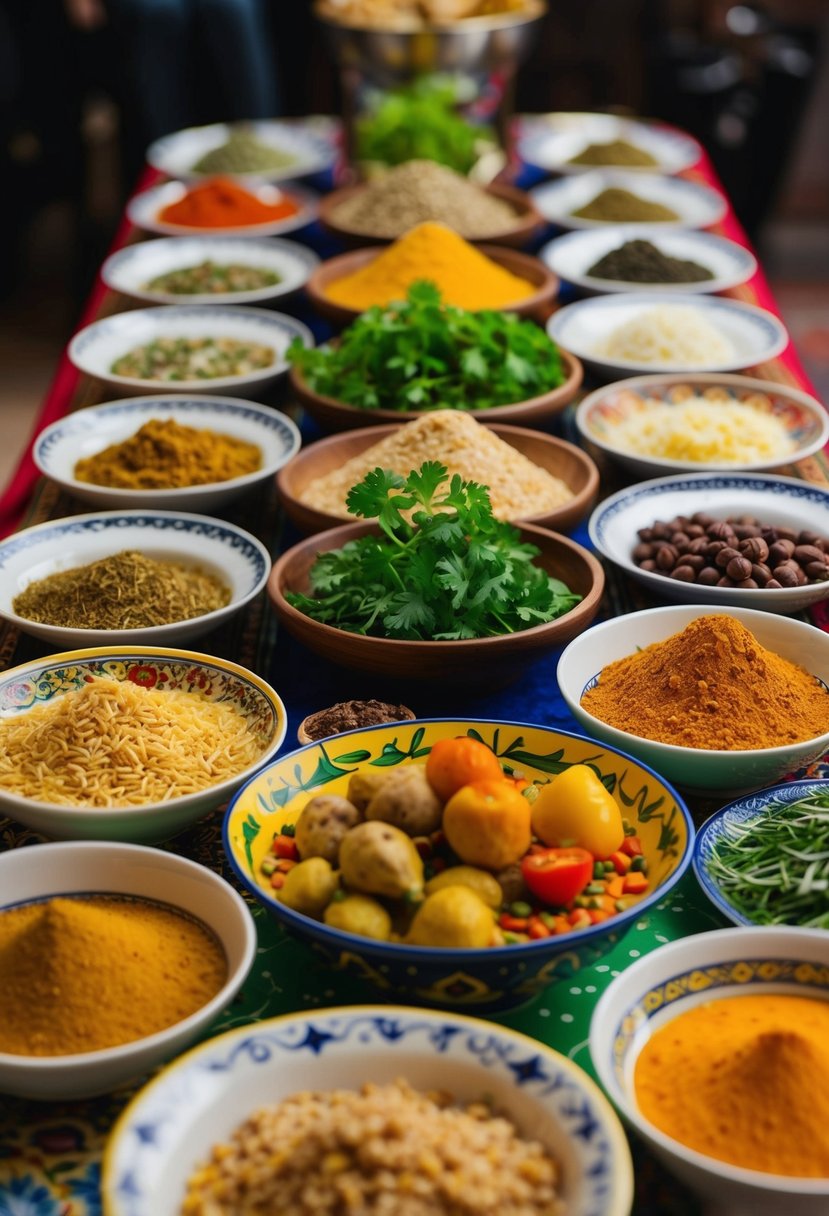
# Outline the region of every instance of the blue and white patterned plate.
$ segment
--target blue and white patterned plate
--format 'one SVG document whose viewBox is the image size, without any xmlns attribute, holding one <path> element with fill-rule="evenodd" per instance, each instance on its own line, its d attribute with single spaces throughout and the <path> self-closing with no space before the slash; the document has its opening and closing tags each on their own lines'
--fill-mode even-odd
<svg viewBox="0 0 829 1216">
<path fill-rule="evenodd" d="M 267 406 L 236 398 L 167 394 L 112 401 L 71 413 L 45 429 L 36 439 L 32 456 L 39 470 L 81 501 L 108 508 L 136 507 L 214 509 L 272 477 L 300 448 L 301 438 L 295 423 L 286 415 Z M 249 474 L 223 481 L 169 489 L 127 489 L 103 486 L 77 480 L 73 472 L 78 461 L 129 438 L 150 420 L 173 420 L 179 425 L 228 435 L 257 445 L 263 454 L 260 468 Z"/>
<path fill-rule="evenodd" d="M 23 631 L 48 642 L 55 648 L 139 643 L 166 645 L 182 645 L 212 630 L 228 620 L 264 588 L 272 565 L 267 549 L 255 537 L 235 525 L 210 517 L 163 511 L 128 511 L 72 516 L 18 531 L 0 544 L 0 615 Z M 86 565 L 129 549 L 148 556 L 199 569 L 218 578 L 231 594 L 227 605 L 199 617 L 141 629 L 115 630 L 75 628 L 32 621 L 14 612 L 13 600 L 32 583 L 55 573 Z"/>
<path fill-rule="evenodd" d="M 276 1018 L 231 1030 L 183 1056 L 143 1089 L 123 1113 L 110 1138 L 103 1167 L 102 1192 L 107 1216 L 178 1216 L 188 1176 L 213 1147 L 257 1109 L 298 1092 L 360 1087 L 365 1082 L 387 1084 L 402 1076 L 416 1089 L 448 1091 L 461 1102 L 491 1099 L 496 1109 L 511 1118 L 525 1137 L 540 1140 L 561 1163 L 566 1216 L 627 1216 L 632 1199 L 632 1166 L 622 1126 L 596 1085 L 572 1061 L 520 1033 L 460 1015 L 428 1012 L 391 1005 L 324 1010 Z"/>
</svg>

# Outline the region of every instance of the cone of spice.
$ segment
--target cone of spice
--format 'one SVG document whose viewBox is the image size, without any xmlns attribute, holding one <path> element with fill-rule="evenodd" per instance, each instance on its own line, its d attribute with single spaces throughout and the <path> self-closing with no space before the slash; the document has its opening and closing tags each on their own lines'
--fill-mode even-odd
<svg viewBox="0 0 829 1216">
<path fill-rule="evenodd" d="M 587 203 L 571 212 L 572 216 L 594 221 L 612 223 L 658 222 L 675 222 L 680 218 L 677 212 L 663 204 L 642 198 L 631 191 L 617 187 L 607 187 Z"/>
<path fill-rule="evenodd" d="M 610 251 L 593 264 L 586 273 L 590 276 L 603 279 L 636 283 L 689 283 L 710 280 L 714 277 L 710 269 L 693 261 L 668 256 L 649 241 L 642 239 L 626 241 L 622 246 Z"/>
</svg>

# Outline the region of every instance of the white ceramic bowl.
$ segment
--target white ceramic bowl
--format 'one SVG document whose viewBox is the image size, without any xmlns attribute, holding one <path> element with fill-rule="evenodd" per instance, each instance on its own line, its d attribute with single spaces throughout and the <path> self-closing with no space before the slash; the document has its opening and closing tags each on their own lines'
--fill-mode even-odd
<svg viewBox="0 0 829 1216">
<path fill-rule="evenodd" d="M 668 300 L 657 292 L 627 292 L 588 298 L 566 306 L 552 315 L 547 323 L 548 334 L 558 343 L 579 357 L 599 379 L 609 379 L 648 373 L 727 372 L 752 367 L 774 358 L 786 348 L 790 339 L 786 328 L 775 314 L 755 306 L 719 296 L 676 294 Z M 647 363 L 598 353 L 597 349 L 618 327 L 647 312 L 674 307 L 688 307 L 700 314 L 731 346 L 731 353 L 711 358 L 704 364 L 692 367 L 682 363 Z"/>
<path fill-rule="evenodd" d="M 669 207 L 677 216 L 677 220 L 655 221 L 652 226 L 656 233 L 681 228 L 708 228 L 719 222 L 727 211 L 727 202 L 723 195 L 709 186 L 679 178 L 627 170 L 601 169 L 560 178 L 533 188 L 529 194 L 539 211 L 552 223 L 564 229 L 583 229 L 606 228 L 610 223 L 627 229 L 642 226 L 642 220 L 620 225 L 615 221 L 599 221 L 576 216 L 573 212 L 579 210 L 608 188 L 624 189 L 644 200 Z"/>
<path fill-rule="evenodd" d="M 298 337 L 306 348 L 315 343 L 307 326 L 292 317 L 260 308 L 220 305 L 172 305 L 123 312 L 92 323 L 75 334 L 68 347 L 68 356 L 78 370 L 126 393 L 216 391 L 239 396 L 252 389 L 263 390 L 288 371 L 285 353 L 292 340 Z M 133 350 L 159 339 L 200 338 L 206 337 L 261 344 L 274 350 L 274 361 L 269 366 L 242 374 L 204 379 L 161 381 L 118 375 L 111 370 L 113 363 Z"/>
<path fill-rule="evenodd" d="M 366 1082 L 388 1084 L 403 1076 L 415 1089 L 447 1091 L 462 1102 L 486 1099 L 515 1122 L 521 1134 L 540 1141 L 562 1164 L 562 1188 L 568 1216 L 627 1216 L 632 1199 L 632 1165 L 621 1125 L 596 1085 L 572 1061 L 521 1033 L 460 1015 L 389 1005 L 306 1011 L 234 1029 L 193 1050 L 148 1084 L 124 1111 L 109 1140 L 102 1173 L 103 1200 L 108 1216 L 178 1216 L 188 1176 L 218 1142 L 223 1140 L 257 1108 L 280 1101 L 297 1092 L 359 1087 Z"/>
<path fill-rule="evenodd" d="M 0 615 L 24 632 L 42 639 L 54 648 L 102 645 L 184 645 L 227 621 L 264 588 L 271 568 L 269 552 L 258 539 L 235 525 L 210 517 L 174 512 L 114 512 L 80 515 L 47 522 L 15 533 L 0 543 Z M 84 566 L 129 549 L 156 559 L 175 562 L 214 575 L 231 593 L 227 605 L 192 619 L 144 628 L 105 630 L 67 627 L 36 622 L 15 613 L 12 600 L 32 583 L 58 572 Z"/>
<path fill-rule="evenodd" d="M 669 296 L 677 294 L 710 294 L 723 291 L 745 283 L 757 271 L 757 261 L 750 251 L 735 242 L 709 232 L 678 229 L 670 229 L 663 233 L 660 225 L 640 226 L 605 226 L 564 234 L 544 245 L 538 255 L 559 278 L 591 293 L 646 292 Z M 647 240 L 666 256 L 694 262 L 708 269 L 713 278 L 687 283 L 643 283 L 595 277 L 589 273 L 591 267 L 601 258 L 632 240 Z"/>
<path fill-rule="evenodd" d="M 0 902 L 3 908 L 58 896 L 100 894 L 137 897 L 169 904 L 204 923 L 219 938 L 227 958 L 228 976 L 221 990 L 200 1010 L 163 1031 L 121 1046 L 85 1053 L 51 1057 L 29 1057 L 0 1052 L 0 1092 L 49 1101 L 72 1100 L 108 1092 L 146 1074 L 163 1061 L 179 1053 L 207 1029 L 233 999 L 248 974 L 256 953 L 256 935 L 253 920 L 244 901 L 227 882 L 207 868 L 173 853 L 133 845 L 87 842 L 39 845 L 11 850 L 0 856 Z"/>
<path fill-rule="evenodd" d="M 635 173 L 675 174 L 697 163 L 703 154 L 698 142 L 686 133 L 675 128 L 648 123 L 611 114 L 584 112 L 556 112 L 542 115 L 523 115 L 521 121 L 518 151 L 523 160 L 558 174 L 582 174 L 592 171 L 592 167 L 569 162 L 591 144 L 624 140 L 646 151 L 658 162 L 655 166 L 631 169 Z"/>
<path fill-rule="evenodd" d="M 195 236 L 162 238 L 126 246 L 108 257 L 101 268 L 101 278 L 110 289 L 134 299 L 154 304 L 256 304 L 287 296 L 301 289 L 320 261 L 316 254 L 296 242 L 274 238 L 259 238 Z M 187 294 L 167 292 L 149 287 L 148 283 L 161 275 L 198 266 L 208 261 L 221 265 L 240 265 L 274 273 L 280 279 L 275 284 L 249 290 L 218 293 Z"/>
<path fill-rule="evenodd" d="M 594 511 L 589 522 L 589 536 L 596 550 L 642 584 L 656 597 L 692 604 L 744 607 L 786 614 L 802 611 L 829 596 L 829 581 L 791 588 L 763 589 L 740 589 L 681 582 L 664 575 L 640 569 L 632 559 L 632 550 L 639 542 L 638 529 L 652 526 L 656 520 L 670 520 L 679 515 L 689 516 L 703 510 L 720 519 L 752 516 L 772 524 L 829 535 L 829 490 L 798 479 L 750 474 L 722 474 L 696 473 L 673 476 L 632 485 L 608 497 Z"/>
<path fill-rule="evenodd" d="M 260 223 L 210 228 L 173 223 L 159 218 L 161 211 L 182 199 L 189 188 L 184 181 L 167 181 L 134 195 L 127 204 L 126 213 L 128 220 L 137 228 L 147 232 L 165 236 L 230 237 L 263 237 L 283 235 L 300 230 L 316 220 L 318 209 L 318 196 L 313 192 L 292 182 L 281 187 L 262 183 L 248 183 L 246 188 L 265 204 L 275 204 L 287 195 L 297 205 L 297 210 L 290 215 Z"/>
<path fill-rule="evenodd" d="M 39 470 L 79 500 L 103 508 L 184 508 L 202 511 L 219 507 L 269 479 L 300 449 L 301 436 L 294 422 L 283 413 L 261 404 L 236 398 L 168 394 L 112 401 L 70 413 L 44 429 L 36 439 L 31 453 Z M 226 434 L 259 446 L 263 457 L 259 470 L 224 481 L 169 489 L 130 489 L 102 486 L 76 479 L 73 472 L 78 461 L 132 437 L 144 424 L 153 419 L 163 421 L 171 419 L 181 425 Z"/>
<path fill-rule="evenodd" d="M 61 805 L 22 797 L 0 785 L 0 812 L 43 834 L 60 839 L 153 842 L 169 838 L 225 802 L 244 783 L 275 756 L 284 738 L 287 726 L 285 708 L 279 695 L 258 675 L 230 661 L 178 648 L 109 646 L 64 652 L 31 661 L 0 673 L 0 718 L 16 717 L 84 685 L 90 678 L 105 677 L 163 690 L 184 689 L 197 700 L 231 701 L 262 745 L 258 759 L 232 777 L 194 793 L 137 806 L 94 808 Z"/>
<path fill-rule="evenodd" d="M 207 153 L 224 145 L 228 140 L 234 128 L 243 126 L 252 132 L 258 140 L 294 157 L 293 161 L 282 166 L 251 174 L 224 173 L 223 176 L 276 181 L 313 174 L 329 167 L 335 159 L 335 149 L 331 140 L 305 126 L 276 120 L 259 120 L 242 124 L 219 123 L 183 129 L 157 139 L 147 149 L 146 158 L 149 165 L 170 177 L 198 180 L 211 176 L 194 170 L 194 165 Z"/>
<path fill-rule="evenodd" d="M 829 1179 L 797 1179 L 737 1167 L 689 1149 L 655 1127 L 639 1111 L 633 1084 L 635 1061 L 650 1036 L 677 1016 L 706 1002 L 745 995 L 779 994 L 829 1000 L 829 935 L 822 931 L 791 928 L 740 928 L 699 934 L 662 946 L 629 966 L 608 987 L 596 1007 L 590 1027 L 590 1052 L 602 1085 L 627 1122 L 681 1182 L 706 1200 L 705 1216 L 825 1216 L 829 1208 Z M 671 1078 L 681 1086 L 682 1078 Z"/>
<path fill-rule="evenodd" d="M 804 459 L 821 450 L 829 439 L 829 415 L 820 402 L 805 392 L 785 385 L 734 374 L 689 372 L 631 377 L 602 387 L 586 396 L 577 408 L 576 423 L 584 438 L 639 478 L 648 478 L 660 474 L 719 470 L 725 473 L 761 471 Z M 617 441 L 616 428 L 632 416 L 645 416 L 651 407 L 674 404 L 675 391 L 681 387 L 702 396 L 711 393 L 769 412 L 782 423 L 793 445 L 786 455 L 752 462 L 704 463 L 640 454 L 626 449 Z"/>
<path fill-rule="evenodd" d="M 566 647 L 558 663 L 557 678 L 562 697 L 584 732 L 640 759 L 669 781 L 688 791 L 742 792 L 760 788 L 813 761 L 829 749 L 829 730 L 814 739 L 772 748 L 749 750 L 711 750 L 669 745 L 616 729 L 590 713 L 580 704 L 584 692 L 597 681 L 604 666 L 682 631 L 690 622 L 702 616 L 723 613 L 722 607 L 709 605 L 686 605 L 657 608 L 628 614 L 608 620 L 585 631 Z M 775 614 L 738 607 L 728 607 L 727 614 L 742 623 L 765 648 L 813 673 L 823 684 L 829 686 L 829 636 L 812 625 Z"/>
</svg>

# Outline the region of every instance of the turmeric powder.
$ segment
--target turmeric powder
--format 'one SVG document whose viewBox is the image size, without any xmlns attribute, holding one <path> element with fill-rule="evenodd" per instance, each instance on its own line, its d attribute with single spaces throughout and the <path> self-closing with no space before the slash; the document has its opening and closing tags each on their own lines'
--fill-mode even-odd
<svg viewBox="0 0 829 1216">
<path fill-rule="evenodd" d="M 584 694 L 581 705 L 591 714 L 618 729 L 640 737 L 679 746 L 717 750 L 750 750 L 776 747 L 815 738 L 829 731 L 829 693 L 812 674 L 761 646 L 750 631 L 737 620 L 726 615 L 712 614 L 694 619 L 683 631 L 603 668 L 598 683 Z"/>
<path fill-rule="evenodd" d="M 254 472 L 261 467 L 262 453 L 259 446 L 229 435 L 182 425 L 171 418 L 165 420 L 150 419 L 132 436 L 76 463 L 73 473 L 76 480 L 103 486 L 133 490 L 177 488 L 225 481 Z"/>
<path fill-rule="evenodd" d="M 226 980 L 227 964 L 221 944 L 206 928 L 173 908 L 147 901 L 96 896 L 79 898 L 58 897 L 43 903 L 26 904 L 0 912 L 0 1052 L 34 1056 L 54 1056 L 95 1051 L 120 1045 L 156 1033 L 193 1014 L 215 996 Z"/>
<path fill-rule="evenodd" d="M 509 272 L 468 243 L 452 229 L 440 223 L 427 222 L 416 226 L 356 272 L 335 280 L 325 287 L 325 294 L 335 303 L 361 311 L 376 305 L 382 306 L 405 299 L 409 288 L 416 280 L 432 281 L 440 291 L 444 303 L 467 309 L 498 309 L 516 304 L 534 294 L 536 288 L 532 283 Z"/>
<path fill-rule="evenodd" d="M 829 1002 L 779 993 L 725 997 L 683 1012 L 653 1033 L 638 1057 L 633 1081 L 641 1114 L 665 1134 L 696 1151 L 737 1166 L 785 1176 L 829 1178 Z"/>
</svg>

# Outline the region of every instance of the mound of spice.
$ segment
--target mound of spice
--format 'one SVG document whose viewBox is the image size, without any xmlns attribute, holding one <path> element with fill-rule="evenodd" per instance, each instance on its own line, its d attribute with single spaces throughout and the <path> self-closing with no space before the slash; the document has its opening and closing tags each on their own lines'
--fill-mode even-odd
<svg viewBox="0 0 829 1216">
<path fill-rule="evenodd" d="M 573 165 L 596 166 L 624 166 L 648 168 L 658 168 L 659 162 L 652 154 L 624 139 L 616 139 L 608 141 L 589 144 L 580 152 L 569 159 L 568 163 Z"/>
<path fill-rule="evenodd" d="M 613 727 L 636 736 L 678 746 L 714 750 L 749 750 L 777 747 L 812 739 L 829 731 L 829 693 L 812 674 L 763 647 L 742 623 L 727 615 L 713 614 L 697 617 L 680 632 L 603 668 L 598 683 L 583 695 L 582 704 L 587 711 Z"/>
<path fill-rule="evenodd" d="M 679 214 L 666 205 L 643 198 L 623 188 L 610 187 L 604 189 L 589 202 L 571 212 L 572 216 L 594 221 L 616 223 L 645 222 L 673 222 L 679 220 Z"/>
<path fill-rule="evenodd" d="M 295 155 L 262 140 L 251 129 L 242 126 L 232 128 L 226 142 L 202 155 L 192 166 L 192 172 L 208 174 L 239 174 L 263 172 L 287 167 L 295 163 L 297 159 Z"/>
<path fill-rule="evenodd" d="M 224 607 L 230 601 L 230 591 L 219 579 L 199 569 L 153 558 L 140 552 L 125 550 L 87 565 L 56 572 L 32 583 L 11 601 L 14 612 L 29 620 L 67 628 L 90 629 L 144 629 L 194 618 Z"/>
<path fill-rule="evenodd" d="M 274 188 L 268 188 L 269 201 L 226 177 L 216 177 L 189 188 L 181 199 L 164 207 L 158 212 L 157 219 L 165 223 L 195 228 L 230 228 L 269 223 L 296 215 L 300 209 L 299 204 L 289 195 Z"/>
<path fill-rule="evenodd" d="M 590 267 L 587 274 L 593 277 L 617 281 L 644 283 L 688 283 L 709 280 L 715 277 L 709 269 L 693 261 L 676 258 L 665 254 L 649 241 L 642 239 L 626 241 L 622 246 L 608 252 Z"/>
<path fill-rule="evenodd" d="M 307 716 L 300 725 L 298 732 L 300 742 L 315 741 L 358 728 L 415 719 L 415 714 L 405 705 L 395 705 L 375 699 L 353 700 L 338 703 L 330 707 Z"/>
<path fill-rule="evenodd" d="M 516 212 L 512 206 L 451 169 L 428 160 L 413 160 L 391 170 L 344 200 L 332 210 L 331 220 L 353 232 L 374 237 L 397 238 L 419 223 L 431 221 L 444 223 L 467 239 L 480 239 L 486 236 L 496 237 L 516 225 Z"/>
<path fill-rule="evenodd" d="M 223 433 L 181 425 L 173 419 L 150 419 L 132 436 L 76 463 L 72 474 L 76 480 L 98 485 L 132 490 L 167 489 L 221 482 L 250 474 L 261 467 L 263 453 L 257 445 Z"/>
<path fill-rule="evenodd" d="M 428 280 L 438 288 L 445 303 L 467 309 L 497 309 L 513 305 L 533 295 L 537 289 L 534 284 L 509 272 L 469 244 L 449 227 L 438 223 L 423 223 L 412 229 L 360 269 L 326 285 L 325 293 L 330 300 L 345 307 L 362 311 L 376 305 L 382 306 L 405 299 L 410 286 L 420 280 Z"/>
<path fill-rule="evenodd" d="M 221 944 L 205 926 L 172 907 L 143 900 L 97 896 L 24 904 L 0 912 L 0 1051 L 29 1056 L 58 1056 L 102 1050 L 152 1035 L 192 1015 L 216 995 L 227 978 L 227 962 Z"/>
</svg>

